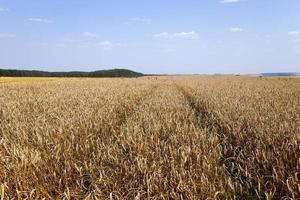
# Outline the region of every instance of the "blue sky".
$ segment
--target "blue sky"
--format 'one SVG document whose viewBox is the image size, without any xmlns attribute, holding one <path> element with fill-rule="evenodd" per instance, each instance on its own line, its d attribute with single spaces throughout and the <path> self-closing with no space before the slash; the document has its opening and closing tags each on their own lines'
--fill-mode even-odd
<svg viewBox="0 0 300 200">
<path fill-rule="evenodd" d="M 86 71 L 111 68 L 128 68 L 146 73 L 248 73 L 290 71 L 300 71 L 300 0 L 149 0 L 22 0 L 0 0 L 0 68 L 34 69 L 54 71 L 82 70 Z"/>
</svg>

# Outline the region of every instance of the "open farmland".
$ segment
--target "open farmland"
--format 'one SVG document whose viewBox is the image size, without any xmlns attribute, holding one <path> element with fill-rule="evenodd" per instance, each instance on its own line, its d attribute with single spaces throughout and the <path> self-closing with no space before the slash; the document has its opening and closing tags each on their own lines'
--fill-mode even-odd
<svg viewBox="0 0 300 200">
<path fill-rule="evenodd" d="M 4 199 L 168 199 L 300 199 L 300 78 L 214 77 L 144 77 L 128 79 L 62 79 L 18 79 L 0 78 L 0 196 Z"/>
</svg>

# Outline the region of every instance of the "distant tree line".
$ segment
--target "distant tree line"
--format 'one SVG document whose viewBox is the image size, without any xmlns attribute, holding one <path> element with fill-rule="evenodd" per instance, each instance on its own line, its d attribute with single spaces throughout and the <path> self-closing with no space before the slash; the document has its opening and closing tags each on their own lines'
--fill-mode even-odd
<svg viewBox="0 0 300 200">
<path fill-rule="evenodd" d="M 283 72 L 281 73 L 263 73 L 260 75 L 265 76 L 299 76 L 300 74 L 295 72 Z"/>
<path fill-rule="evenodd" d="M 5 69 L 0 69 L 0 76 L 7 77 L 138 77 L 143 76 L 143 74 L 131 70 L 125 69 L 119 69 L 103 70 L 88 72 L 79 71 L 63 72 L 49 72 L 45 71 L 29 70 L 25 70 Z"/>
</svg>

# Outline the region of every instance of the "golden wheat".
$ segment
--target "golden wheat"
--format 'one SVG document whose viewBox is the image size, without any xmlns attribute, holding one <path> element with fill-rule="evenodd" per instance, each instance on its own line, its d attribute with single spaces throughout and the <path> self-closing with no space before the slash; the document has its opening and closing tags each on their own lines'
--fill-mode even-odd
<svg viewBox="0 0 300 200">
<path fill-rule="evenodd" d="M 0 79 L 0 197 L 6 199 L 196 199 L 300 199 L 300 79 L 296 78 L 201 77 L 146 77 L 134 79 L 35 79 L 31 81 Z"/>
</svg>

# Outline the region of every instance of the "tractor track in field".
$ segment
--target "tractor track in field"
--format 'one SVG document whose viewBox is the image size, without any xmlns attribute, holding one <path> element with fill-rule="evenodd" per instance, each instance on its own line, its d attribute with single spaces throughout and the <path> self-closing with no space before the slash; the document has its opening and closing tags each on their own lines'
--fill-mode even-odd
<svg viewBox="0 0 300 200">
<path fill-rule="evenodd" d="M 226 173 L 234 182 L 239 184 L 243 187 L 247 188 L 247 183 L 252 183 L 254 186 L 250 189 L 248 194 L 236 192 L 238 199 L 243 199 L 249 197 L 255 197 L 255 189 L 257 188 L 257 184 L 248 178 L 247 177 L 245 172 L 240 170 L 239 166 L 244 165 L 243 163 L 246 161 L 246 158 L 241 158 L 240 155 L 243 149 L 241 147 L 235 148 L 234 142 L 235 138 L 234 134 L 226 126 L 222 124 L 222 122 L 215 117 L 210 114 L 204 102 L 200 102 L 188 91 L 183 87 L 175 83 L 177 90 L 182 93 L 191 109 L 195 112 L 195 116 L 198 120 L 198 124 L 197 124 L 200 129 L 206 129 L 210 133 L 217 135 L 218 139 L 220 143 L 221 149 L 220 165 L 223 166 Z"/>
<path fill-rule="evenodd" d="M 127 106 L 129 102 L 123 102 L 113 108 L 113 109 L 117 114 L 114 118 L 113 122 L 104 132 L 100 130 L 97 134 L 101 134 L 103 135 L 102 140 L 110 143 L 111 142 L 110 138 L 115 138 L 113 141 L 117 140 L 118 135 L 121 129 L 121 128 L 134 113 L 135 112 L 135 108 L 139 106 L 146 99 L 155 92 L 155 91 L 159 86 L 159 84 L 154 84 L 156 85 L 152 86 L 147 90 L 140 95 L 139 95 L 133 100 L 132 101 L 130 106 Z M 103 122 L 105 123 L 109 123 L 108 120 L 107 122 Z"/>
<path fill-rule="evenodd" d="M 154 93 L 155 91 L 159 86 L 158 84 L 156 85 L 155 85 L 141 95 L 135 100 L 134 99 L 133 105 L 135 105 L 127 109 L 123 112 L 119 113 L 117 117 L 117 121 L 114 125 L 113 130 L 115 131 L 119 131 L 123 124 L 125 124 L 130 117 L 135 112 L 135 108 L 139 106 L 142 102 Z M 123 110 L 118 108 L 120 107 L 123 107 L 124 105 L 122 104 L 116 107 L 117 110 Z"/>
<path fill-rule="evenodd" d="M 125 109 L 121 109 L 125 106 L 126 106 L 126 102 L 119 105 L 115 107 L 115 110 L 122 110 L 116 117 L 116 122 L 110 126 L 110 127 L 107 133 L 110 133 L 105 138 L 105 142 L 108 143 L 113 144 L 117 146 L 119 145 L 119 142 L 117 141 L 119 132 L 120 132 L 122 127 L 127 121 L 134 113 L 135 111 L 135 107 L 137 107 L 142 104 L 142 102 L 155 92 L 156 90 L 159 86 L 159 84 L 157 84 L 151 87 L 145 92 L 144 92 L 135 99 L 132 103 L 133 106 L 131 106 Z M 82 188 L 82 197 L 86 197 L 93 189 L 92 177 L 90 172 L 88 172 L 83 175 L 80 180 Z M 91 152 L 93 151 L 91 148 Z M 115 133 L 117 134 L 112 134 Z"/>
</svg>

